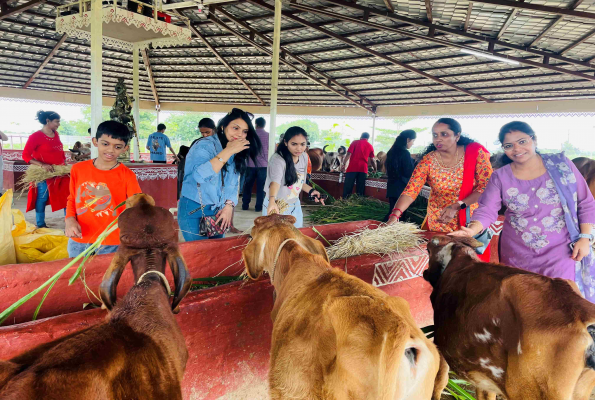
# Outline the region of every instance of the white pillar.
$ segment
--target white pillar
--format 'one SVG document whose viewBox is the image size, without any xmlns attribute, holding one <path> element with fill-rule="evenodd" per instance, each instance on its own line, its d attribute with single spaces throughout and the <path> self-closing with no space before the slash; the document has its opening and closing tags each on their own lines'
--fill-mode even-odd
<svg viewBox="0 0 595 400">
<path fill-rule="evenodd" d="M 370 143 L 374 146 L 375 136 L 375 130 L 376 114 L 373 114 L 372 117 L 373 123 L 372 128 L 371 139 Z"/>
<path fill-rule="evenodd" d="M 273 47 L 272 72 L 271 91 L 270 114 L 269 144 L 268 155 L 269 159 L 275 151 L 275 145 L 278 139 L 276 129 L 277 103 L 278 82 L 279 74 L 280 33 L 281 31 L 281 18 L 282 4 L 281 0 L 275 0 L 274 26 Z"/>
<path fill-rule="evenodd" d="M 103 22 L 102 13 L 102 0 L 92 0 L 91 9 L 92 7 L 91 36 L 91 137 L 95 137 L 98 125 L 102 122 L 102 26 Z M 91 146 L 91 155 L 93 159 L 98 156 L 97 147 Z"/>
<path fill-rule="evenodd" d="M 139 49 L 137 45 L 134 45 L 133 50 L 133 96 L 134 100 L 133 107 L 133 116 L 135 124 L 136 130 L 135 136 L 132 141 L 133 143 L 133 160 L 137 163 L 140 159 L 139 135 L 138 131 L 140 127 L 139 100 Z"/>
</svg>

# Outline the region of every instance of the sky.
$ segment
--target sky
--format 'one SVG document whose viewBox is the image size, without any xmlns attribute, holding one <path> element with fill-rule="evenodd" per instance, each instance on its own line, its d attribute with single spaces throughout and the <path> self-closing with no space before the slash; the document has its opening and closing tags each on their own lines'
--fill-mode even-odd
<svg viewBox="0 0 595 400">
<path fill-rule="evenodd" d="M 537 134 L 539 148 L 558 149 L 567 140 L 575 146 L 590 152 L 595 152 L 595 114 L 570 116 L 550 116 L 546 115 L 534 116 L 492 116 L 488 117 L 466 116 L 454 116 L 462 125 L 464 133 L 486 146 L 492 152 L 500 147 L 496 142 L 499 128 L 506 123 L 516 119 L 529 123 Z M 40 126 L 35 117 L 37 111 L 50 109 L 59 113 L 63 120 L 75 120 L 83 117 L 81 110 L 84 106 L 52 103 L 19 101 L 0 99 L 0 130 L 19 132 L 26 134 L 38 130 Z M 372 118 L 329 117 L 293 116 L 279 115 L 277 125 L 295 120 L 307 118 L 316 121 L 321 129 L 330 129 L 335 123 L 339 123 L 345 138 L 357 139 L 362 132 L 367 131 L 372 133 Z M 417 137 L 416 146 L 426 144 L 431 141 L 430 128 L 438 117 L 432 118 L 424 117 L 415 119 L 401 126 L 395 124 L 394 119 L 388 118 L 377 118 L 375 127 L 389 129 L 429 128 Z M 161 122 L 166 122 L 169 113 L 163 112 L 160 118 Z M 215 120 L 221 118 L 224 114 L 213 114 Z M 267 121 L 267 127 L 269 122 L 269 115 L 262 115 Z M 352 129 L 344 126 L 349 125 Z"/>
</svg>

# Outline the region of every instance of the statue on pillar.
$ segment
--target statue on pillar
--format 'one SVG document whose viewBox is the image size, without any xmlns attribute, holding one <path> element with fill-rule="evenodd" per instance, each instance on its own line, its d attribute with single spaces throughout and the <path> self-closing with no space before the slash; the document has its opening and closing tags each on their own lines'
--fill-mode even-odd
<svg viewBox="0 0 595 400">
<path fill-rule="evenodd" d="M 118 81 L 115 87 L 116 95 L 116 100 L 110 111 L 110 118 L 127 126 L 130 133 L 130 139 L 129 146 L 133 146 L 133 140 L 138 137 L 134 119 L 131 114 L 133 105 L 134 98 L 128 95 L 126 86 L 123 78 L 118 78 Z M 126 162 L 130 162 L 130 148 L 126 152 L 121 154 L 118 158 L 121 161 Z"/>
</svg>

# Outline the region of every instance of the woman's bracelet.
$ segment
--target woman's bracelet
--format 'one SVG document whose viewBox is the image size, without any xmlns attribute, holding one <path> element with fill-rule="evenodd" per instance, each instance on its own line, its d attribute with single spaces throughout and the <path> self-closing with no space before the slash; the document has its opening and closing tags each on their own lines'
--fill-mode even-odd
<svg viewBox="0 0 595 400">
<path fill-rule="evenodd" d="M 391 217 L 394 216 L 398 221 L 400 218 L 400 216 L 398 216 L 395 214 L 391 213 L 390 215 Z"/>
</svg>

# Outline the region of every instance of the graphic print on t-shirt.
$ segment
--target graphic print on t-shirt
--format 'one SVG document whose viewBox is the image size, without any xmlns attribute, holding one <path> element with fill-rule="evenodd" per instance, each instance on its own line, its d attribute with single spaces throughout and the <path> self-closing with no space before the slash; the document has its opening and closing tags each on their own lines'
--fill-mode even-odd
<svg viewBox="0 0 595 400">
<path fill-rule="evenodd" d="M 302 189 L 302 187 L 305 181 L 303 175 L 299 173 L 297 173 L 297 177 L 298 179 L 296 183 L 290 186 L 288 186 L 288 190 L 289 188 L 291 192 L 289 195 L 287 199 L 290 200 L 299 197 L 299 195 Z"/>
<path fill-rule="evenodd" d="M 153 139 L 153 141 L 152 146 L 154 151 L 157 152 L 158 152 L 160 145 L 158 140 L 157 139 Z M 162 153 L 157 153 L 160 154 Z"/>
<path fill-rule="evenodd" d="M 107 185 L 107 184 L 100 182 L 98 183 L 86 181 L 77 188 L 75 201 L 76 205 L 76 214 L 80 215 L 84 214 L 88 211 L 95 214 L 96 217 L 114 215 L 111 205 L 112 201 L 112 195 Z"/>
</svg>

